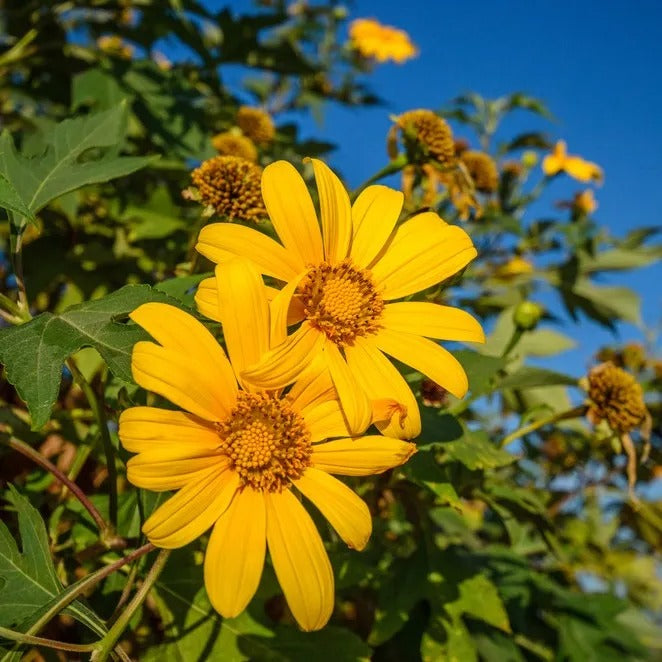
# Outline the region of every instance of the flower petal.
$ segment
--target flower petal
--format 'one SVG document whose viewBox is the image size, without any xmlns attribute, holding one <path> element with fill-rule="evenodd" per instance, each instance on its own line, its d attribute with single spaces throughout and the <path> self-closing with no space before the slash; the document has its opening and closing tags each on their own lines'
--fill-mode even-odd
<svg viewBox="0 0 662 662">
<path fill-rule="evenodd" d="M 330 438 L 351 436 L 352 433 L 348 426 L 346 418 L 340 403 L 337 399 L 329 399 L 323 402 L 314 402 L 303 409 L 300 413 L 304 419 L 310 433 L 312 444 Z"/>
<path fill-rule="evenodd" d="M 462 228 L 447 225 L 435 212 L 424 212 L 407 221 L 396 229 L 389 244 L 377 258 L 371 270 L 377 286 L 383 288 L 383 295 L 386 300 L 400 298 L 415 293 L 440 282 L 461 270 L 475 257 L 477 253 L 468 234 Z"/>
<path fill-rule="evenodd" d="M 374 342 L 381 350 L 425 375 L 457 397 L 462 399 L 468 390 L 468 382 L 466 374 L 460 363 L 446 350 L 436 343 L 420 336 L 393 331 L 389 329 L 381 329 L 374 338 Z"/>
<path fill-rule="evenodd" d="M 324 345 L 325 336 L 308 324 L 304 322 L 300 328 L 277 347 L 264 354 L 260 362 L 242 373 L 242 378 L 257 387 L 268 389 L 281 388 L 295 381 Z"/>
<path fill-rule="evenodd" d="M 138 453 L 164 447 L 182 448 L 183 455 L 192 451 L 194 455 L 205 450 L 212 452 L 219 445 L 219 437 L 214 427 L 198 417 L 184 412 L 141 406 L 130 408 L 122 412 L 119 421 L 118 435 L 123 446 L 128 451 Z"/>
<path fill-rule="evenodd" d="M 220 309 L 218 299 L 218 293 L 215 276 L 202 280 L 199 284 L 194 297 L 197 309 L 204 316 L 217 322 L 221 322 Z"/>
<path fill-rule="evenodd" d="M 421 431 L 421 424 L 419 406 L 413 393 L 405 380 L 388 358 L 383 355 L 372 341 L 362 338 L 357 338 L 354 345 L 345 349 L 348 365 L 372 402 L 387 399 L 394 399 L 406 409 L 406 414 L 403 419 L 397 414 L 389 421 L 375 421 L 376 427 L 386 436 L 404 439 L 411 439 L 417 437 Z"/>
<path fill-rule="evenodd" d="M 212 365 L 202 365 L 191 362 L 188 355 L 174 350 L 165 348 L 150 342 L 138 342 L 134 347 L 132 355 L 132 371 L 135 382 L 145 389 L 159 394 L 186 410 L 208 421 L 220 421 L 229 414 L 236 401 L 236 381 L 231 389 L 223 390 L 223 381 Z"/>
<path fill-rule="evenodd" d="M 350 254 L 355 264 L 361 267 L 367 267 L 384 246 L 393 229 L 402 209 L 404 198 L 403 193 L 385 186 L 373 185 L 363 190 L 352 206 L 353 237 Z"/>
<path fill-rule="evenodd" d="M 237 258 L 217 266 L 215 270 L 220 311 L 223 310 L 222 317 L 223 333 L 233 369 L 238 380 L 242 382 L 240 375 L 243 370 L 257 362 L 264 353 L 269 349 L 270 321 L 269 305 L 261 276 L 249 261 L 242 258 Z"/>
<path fill-rule="evenodd" d="M 138 487 L 155 491 L 162 491 L 179 489 L 190 483 L 198 482 L 210 471 L 222 472 L 227 466 L 228 462 L 226 457 L 203 451 L 176 447 L 143 452 L 129 459 L 127 463 L 127 478 L 130 483 Z"/>
<path fill-rule="evenodd" d="M 336 393 L 323 353 L 319 353 L 309 364 L 301 374 L 293 385 L 288 394 L 294 408 L 300 411 L 309 406 L 336 398 Z"/>
<path fill-rule="evenodd" d="M 337 479 L 325 472 L 310 467 L 300 479 L 294 482 L 295 487 L 312 501 L 349 547 L 358 550 L 364 549 L 369 539 L 372 529 L 372 522 L 370 513 L 366 503 L 347 486 Z"/>
<path fill-rule="evenodd" d="M 195 317 L 172 305 L 152 302 L 140 306 L 130 314 L 130 318 L 149 333 L 153 338 L 165 348 L 185 357 L 192 371 L 213 374 L 213 394 L 228 410 L 233 407 L 236 399 L 237 385 L 231 366 L 222 347 L 210 332 Z"/>
<path fill-rule="evenodd" d="M 182 547 L 198 537 L 214 524 L 229 506 L 239 486 L 239 477 L 234 471 L 226 470 L 222 472 L 210 471 L 205 478 L 188 484 L 162 505 L 147 519 L 143 526 L 142 531 L 155 546 L 170 549 Z"/>
<path fill-rule="evenodd" d="M 381 321 L 383 327 L 391 330 L 438 339 L 481 343 L 485 342 L 484 332 L 480 324 L 473 316 L 461 309 L 427 302 L 399 302 L 386 305 L 384 309 Z"/>
<path fill-rule="evenodd" d="M 285 286 L 281 291 L 276 292 L 270 302 L 270 343 L 268 349 L 275 347 L 286 340 L 288 326 L 301 321 L 305 318 L 305 312 L 303 304 L 300 298 L 295 296 L 295 291 L 306 272 L 302 272 Z"/>
<path fill-rule="evenodd" d="M 284 281 L 288 281 L 299 273 L 303 266 L 297 256 L 289 252 L 281 245 L 266 235 L 254 229 L 235 224 L 225 223 L 215 223 L 204 226 L 200 232 L 196 246 L 196 250 L 213 262 L 218 264 L 237 256 L 245 257 L 253 262 L 261 273 Z"/>
<path fill-rule="evenodd" d="M 309 159 L 312 163 L 319 195 L 320 207 L 320 216 L 324 246 L 324 254 L 326 261 L 332 264 L 340 262 L 348 255 L 352 234 L 352 218 L 350 201 L 347 191 L 339 179 L 326 164 L 317 159 Z"/>
<path fill-rule="evenodd" d="M 312 464 L 315 468 L 328 473 L 351 476 L 361 476 L 378 474 L 397 466 L 404 464 L 416 451 L 416 447 L 413 443 L 402 441 L 379 435 L 362 437 L 355 439 L 347 438 L 314 445 L 312 455 Z"/>
<path fill-rule="evenodd" d="M 267 541 L 275 572 L 293 615 L 304 631 L 318 630 L 327 623 L 332 613 L 334 600 L 334 580 L 331 565 L 318 532 L 312 520 L 296 497 L 288 490 L 278 493 L 265 493 L 267 508 Z"/>
<path fill-rule="evenodd" d="M 205 586 L 210 600 L 215 609 L 225 618 L 232 618 L 240 614 L 249 603 L 258 587 L 263 568 L 266 550 L 266 508 L 264 495 L 250 488 L 245 488 L 237 493 L 229 507 L 217 521 L 210 537 L 205 556 L 204 569 Z"/>
<path fill-rule="evenodd" d="M 262 192 L 265 204 L 274 227 L 287 251 L 297 260 L 297 271 L 301 271 L 307 264 L 316 264 L 323 261 L 322 240 L 314 206 L 303 178 L 291 164 L 285 161 L 278 161 L 265 167 L 262 178 Z"/>
<path fill-rule="evenodd" d="M 324 353 L 331 377 L 336 389 L 349 428 L 353 434 L 360 434 L 370 425 L 372 417 L 371 405 L 367 395 L 358 381 L 357 377 L 349 367 L 345 359 L 338 348 L 334 343 L 328 342 L 324 348 Z"/>
</svg>

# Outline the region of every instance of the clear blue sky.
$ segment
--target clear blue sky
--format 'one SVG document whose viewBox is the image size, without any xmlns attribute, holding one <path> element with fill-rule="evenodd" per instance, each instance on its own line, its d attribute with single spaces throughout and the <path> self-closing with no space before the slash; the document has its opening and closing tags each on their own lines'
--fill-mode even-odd
<svg viewBox="0 0 662 662">
<path fill-rule="evenodd" d="M 385 165 L 384 139 L 390 124 L 388 115 L 416 107 L 439 108 L 464 91 L 475 91 L 489 98 L 520 90 L 542 99 L 560 121 L 554 125 L 527 114 L 519 115 L 505 130 L 541 128 L 553 138 L 565 138 L 571 151 L 598 163 L 605 169 L 606 183 L 595 192 L 600 206 L 595 217 L 619 236 L 638 225 L 661 225 L 662 189 L 662 2 L 658 0 L 555 0 L 457 1 L 411 0 L 407 2 L 358 0 L 347 4 L 351 17 L 371 17 L 406 30 L 421 50 L 418 58 L 403 65 L 379 65 L 369 79 L 374 90 L 388 102 L 386 107 L 350 109 L 329 105 L 322 128 L 305 116 L 296 117 L 304 133 L 331 140 L 340 145 L 330 158 L 331 165 L 340 170 L 352 188 Z M 662 324 L 662 267 L 659 263 L 634 275 L 618 276 L 605 282 L 630 286 L 643 295 L 643 321 L 650 327 Z M 598 344 L 614 341 L 610 333 L 586 322 L 568 332 L 576 336 L 580 346 L 563 357 L 564 366 L 579 375 Z M 549 201 L 567 198 L 582 187 L 567 179 L 554 181 Z M 242 12 L 254 6 L 247 0 L 230 1 L 208 0 L 207 5 L 214 10 L 225 5 Z M 643 339 L 641 332 L 631 325 L 621 325 L 620 333 L 622 340 Z"/>
</svg>

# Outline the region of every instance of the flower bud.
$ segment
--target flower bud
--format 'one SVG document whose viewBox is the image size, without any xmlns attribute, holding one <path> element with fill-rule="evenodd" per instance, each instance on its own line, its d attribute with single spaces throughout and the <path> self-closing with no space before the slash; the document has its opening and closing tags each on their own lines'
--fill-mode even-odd
<svg viewBox="0 0 662 662">
<path fill-rule="evenodd" d="M 515 324 L 519 329 L 527 331 L 534 329 L 544 314 L 544 308 L 540 305 L 534 302 L 529 301 L 525 301 L 518 304 L 514 311 L 513 318 Z"/>
</svg>

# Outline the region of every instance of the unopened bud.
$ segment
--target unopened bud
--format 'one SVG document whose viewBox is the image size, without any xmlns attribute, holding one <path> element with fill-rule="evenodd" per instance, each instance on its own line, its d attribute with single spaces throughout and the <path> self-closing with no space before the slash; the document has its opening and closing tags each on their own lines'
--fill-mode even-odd
<svg viewBox="0 0 662 662">
<path fill-rule="evenodd" d="M 519 329 L 527 331 L 534 329 L 544 314 L 544 307 L 534 302 L 526 301 L 518 304 L 514 311 L 513 318 L 515 324 Z"/>
</svg>

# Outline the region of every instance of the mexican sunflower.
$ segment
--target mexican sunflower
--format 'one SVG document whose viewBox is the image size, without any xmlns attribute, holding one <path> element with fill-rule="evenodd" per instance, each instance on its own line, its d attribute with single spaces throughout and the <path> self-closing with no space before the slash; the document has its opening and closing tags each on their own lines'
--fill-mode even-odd
<svg viewBox="0 0 662 662">
<path fill-rule="evenodd" d="M 144 522 L 143 533 L 159 548 L 177 548 L 189 543 L 213 526 L 204 561 L 205 585 L 213 607 L 225 617 L 237 616 L 249 603 L 259 584 L 267 547 L 279 582 L 294 616 L 304 630 L 321 629 L 329 619 L 333 607 L 334 583 L 331 567 L 320 536 L 296 493 L 300 493 L 314 504 L 351 548 L 363 549 L 372 530 L 368 507 L 350 488 L 330 474 L 358 476 L 378 473 L 404 463 L 416 448 L 410 443 L 381 436 L 351 439 L 327 372 L 313 364 L 286 394 L 253 387 L 239 377 L 246 366 L 255 362 L 276 340 L 270 330 L 269 306 L 260 275 L 245 261 L 236 260 L 217 269 L 219 301 L 224 305 L 223 328 L 230 360 L 209 331 L 193 317 L 174 306 L 158 303 L 143 304 L 130 315 L 156 342 L 137 342 L 131 355 L 134 380 L 144 388 L 166 398 L 182 410 L 138 406 L 122 412 L 118 434 L 125 449 L 137 453 L 127 464 L 128 480 L 136 486 L 157 491 L 177 491 Z"/>
<path fill-rule="evenodd" d="M 560 172 L 564 172 L 573 178 L 579 181 L 586 182 L 594 181 L 601 182 L 603 179 L 603 173 L 601 168 L 596 164 L 575 155 L 571 155 L 567 154 L 567 147 L 565 141 L 558 141 L 555 145 L 551 153 L 544 158 L 542 164 L 542 168 L 545 175 L 549 176 L 553 176 Z"/>
<path fill-rule="evenodd" d="M 409 35 L 404 31 L 390 26 L 382 25 L 376 19 L 355 19 L 350 26 L 349 33 L 351 44 L 363 57 L 375 59 L 379 62 L 393 61 L 400 64 L 418 55 L 418 49 L 411 41 Z"/>
<path fill-rule="evenodd" d="M 352 433 L 362 432 L 374 417 L 370 404 L 396 400 L 391 416 L 375 423 L 388 436 L 411 439 L 420 433 L 421 425 L 417 402 L 409 386 L 385 354 L 413 367 L 459 398 L 467 392 L 467 376 L 456 358 L 432 339 L 482 342 L 485 336 L 477 320 L 462 310 L 427 302 L 396 301 L 443 281 L 465 267 L 477 252 L 464 229 L 446 224 L 435 212 L 420 213 L 395 228 L 403 203 L 403 193 L 378 184 L 366 188 L 351 207 L 348 194 L 335 174 L 320 160 L 312 160 L 319 195 L 321 230 L 313 203 L 303 180 L 292 165 L 282 160 L 267 166 L 262 176 L 262 190 L 265 206 L 282 244 L 252 228 L 222 223 L 207 225 L 200 233 L 196 250 L 218 264 L 238 255 L 248 258 L 262 274 L 286 284 L 271 290 L 276 320 L 300 325 L 286 340 L 265 354 L 259 362 L 242 373 L 245 380 L 265 388 L 280 388 L 293 381 L 319 356 L 328 368 Z M 216 280 L 203 280 L 195 297 L 202 314 L 223 321 L 225 305 L 217 306 Z"/>
</svg>

